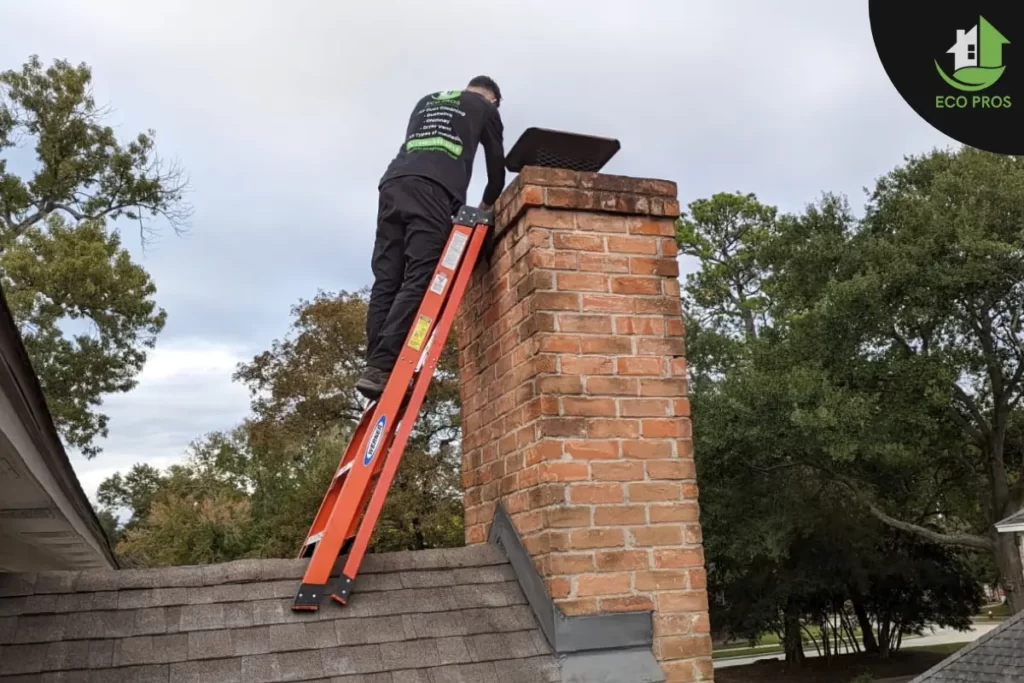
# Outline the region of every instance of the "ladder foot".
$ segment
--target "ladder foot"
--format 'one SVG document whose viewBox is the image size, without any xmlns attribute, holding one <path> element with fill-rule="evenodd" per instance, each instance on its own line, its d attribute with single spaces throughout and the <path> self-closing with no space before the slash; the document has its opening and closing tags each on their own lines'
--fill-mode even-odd
<svg viewBox="0 0 1024 683">
<path fill-rule="evenodd" d="M 292 606 L 293 611 L 318 611 L 320 603 L 326 591 L 326 585 L 316 585 L 303 583 L 300 587 Z"/>
<path fill-rule="evenodd" d="M 351 594 L 354 583 L 354 579 L 342 574 L 336 581 L 335 585 L 337 589 L 331 592 L 331 598 L 342 605 L 346 605 Z"/>
</svg>

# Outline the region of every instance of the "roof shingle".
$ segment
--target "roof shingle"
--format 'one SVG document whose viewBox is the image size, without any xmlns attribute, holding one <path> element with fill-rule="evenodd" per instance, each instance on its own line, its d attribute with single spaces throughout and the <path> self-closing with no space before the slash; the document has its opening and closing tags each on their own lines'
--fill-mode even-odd
<svg viewBox="0 0 1024 683">
<path fill-rule="evenodd" d="M 301 560 L 247 560 L 220 565 L 139 570 L 40 573 L 36 575 L 0 575 L 0 664 L 0 683 L 92 683 L 111 681 L 130 683 L 281 683 L 287 681 L 321 683 L 559 683 L 559 668 L 503 552 L 492 545 L 463 548 L 366 556 L 357 591 L 344 608 L 327 600 L 318 613 L 295 613 L 290 607 L 307 561 Z"/>
<path fill-rule="evenodd" d="M 1018 683 L 1024 679 L 1024 612 L 1021 612 L 931 669 L 913 680 L 912 683 Z"/>
</svg>

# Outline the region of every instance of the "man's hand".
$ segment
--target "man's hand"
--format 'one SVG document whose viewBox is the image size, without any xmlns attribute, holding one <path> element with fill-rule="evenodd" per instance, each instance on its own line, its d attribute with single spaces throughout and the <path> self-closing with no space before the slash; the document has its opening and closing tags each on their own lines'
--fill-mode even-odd
<svg viewBox="0 0 1024 683">
<path fill-rule="evenodd" d="M 486 204 L 485 202 L 481 201 L 481 202 L 478 207 L 480 210 L 484 211 L 488 211 L 492 208 L 491 205 Z"/>
</svg>

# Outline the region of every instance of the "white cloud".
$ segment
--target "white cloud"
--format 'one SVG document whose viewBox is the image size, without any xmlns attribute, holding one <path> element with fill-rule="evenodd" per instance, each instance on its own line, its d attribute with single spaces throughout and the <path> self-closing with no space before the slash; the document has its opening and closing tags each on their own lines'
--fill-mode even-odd
<svg viewBox="0 0 1024 683">
<path fill-rule="evenodd" d="M 16 68 L 31 54 L 90 64 L 96 99 L 114 108 L 113 124 L 123 137 L 154 127 L 162 155 L 180 159 L 192 178 L 193 234 L 186 240 L 169 236 L 144 255 L 130 225 L 123 238 L 158 285 L 157 302 L 169 312 L 168 325 L 136 391 L 108 399 L 111 435 L 97 460 L 75 462 L 90 494 L 102 477 L 142 460 L 162 466 L 180 457 L 189 441 L 209 430 L 229 428 L 247 412 L 246 390 L 229 379 L 235 363 L 285 333 L 290 305 L 318 290 L 357 289 L 369 283 L 377 181 L 399 145 L 411 106 L 426 91 L 458 87 L 480 72 L 493 76 L 503 87 L 507 147 L 530 125 L 619 137 L 623 146 L 607 172 L 676 180 L 682 204 L 721 191 L 750 191 L 785 210 L 797 210 L 824 190 L 845 192 L 859 208 L 862 188 L 910 154 L 951 143 L 917 116 L 895 91 L 877 60 L 864 2 L 692 0 L 480 0 L 341 2 L 317 0 L 177 0 L 173 2 L 34 0 L 0 2 L 0 69 Z M 485 182 L 479 158 L 469 200 L 478 198 Z"/>
<path fill-rule="evenodd" d="M 102 408 L 110 417 L 110 437 L 100 442 L 104 451 L 91 461 L 73 453 L 71 460 L 86 493 L 93 499 L 98 484 L 115 472 L 124 471 L 140 461 L 161 469 L 181 460 L 188 443 L 208 432 L 231 428 L 248 413 L 248 392 L 243 385 L 230 381 L 237 364 L 249 358 L 239 349 L 207 341 L 186 339 L 160 344 L 151 352 L 136 389 L 129 393 L 108 396 Z"/>
</svg>

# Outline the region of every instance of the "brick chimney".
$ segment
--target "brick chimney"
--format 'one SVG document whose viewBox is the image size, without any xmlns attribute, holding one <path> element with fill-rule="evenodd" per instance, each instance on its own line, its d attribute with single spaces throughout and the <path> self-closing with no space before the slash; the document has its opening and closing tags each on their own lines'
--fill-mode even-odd
<svg viewBox="0 0 1024 683">
<path fill-rule="evenodd" d="M 673 182 L 526 166 L 496 204 L 495 248 L 489 262 L 479 266 L 459 312 L 458 336 L 463 418 L 463 468 L 467 544 L 486 542 L 499 499 L 556 606 L 567 616 L 653 611 L 653 650 L 667 681 L 712 681 L 705 570 L 691 437 L 674 222 L 680 211 Z"/>
</svg>

